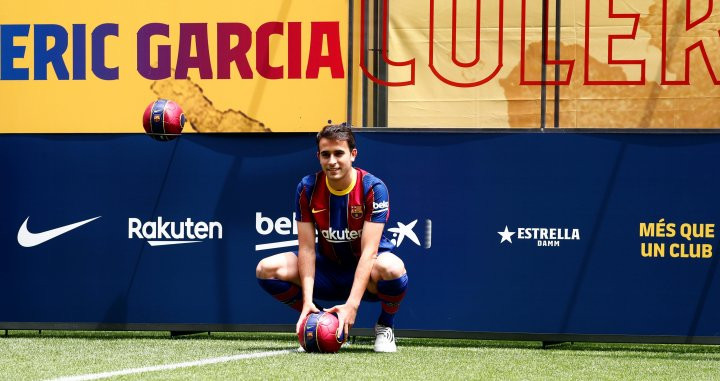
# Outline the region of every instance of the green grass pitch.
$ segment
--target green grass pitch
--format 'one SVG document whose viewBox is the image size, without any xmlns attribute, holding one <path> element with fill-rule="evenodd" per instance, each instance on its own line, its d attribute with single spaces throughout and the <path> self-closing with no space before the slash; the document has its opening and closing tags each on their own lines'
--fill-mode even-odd
<svg viewBox="0 0 720 381">
<path fill-rule="evenodd" d="M 312 379 L 415 380 L 461 380 L 468 379 L 525 380 L 529 379 L 552 380 L 625 380 L 629 379 L 654 380 L 720 379 L 720 346 L 613 344 L 586 343 L 562 344 L 544 350 L 539 342 L 484 341 L 476 340 L 398 338 L 399 352 L 394 354 L 377 354 L 372 351 L 372 338 L 358 337 L 355 343 L 342 348 L 340 353 L 328 355 L 299 353 L 284 353 L 270 357 L 242 359 L 221 363 L 139 373 L 112 377 L 116 380 L 156 379 L 161 380 L 253 380 L 284 379 L 301 380 Z M 10 331 L 7 337 L 0 336 L 0 380 L 39 380 L 124 370 L 245 354 L 298 348 L 296 337 L 292 334 L 272 333 L 207 333 L 171 338 L 168 332 L 93 332 L 61 331 Z"/>
</svg>

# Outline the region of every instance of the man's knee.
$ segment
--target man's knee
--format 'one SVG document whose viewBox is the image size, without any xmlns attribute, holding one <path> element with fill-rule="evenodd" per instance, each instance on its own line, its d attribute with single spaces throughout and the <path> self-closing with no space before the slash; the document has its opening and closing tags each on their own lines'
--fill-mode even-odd
<svg viewBox="0 0 720 381">
<path fill-rule="evenodd" d="M 273 268 L 271 258 L 267 257 L 259 261 L 256 268 L 256 277 L 262 279 L 267 279 L 272 278 L 275 272 Z"/>
<path fill-rule="evenodd" d="M 291 253 L 283 253 L 261 259 L 256 268 L 256 277 L 260 279 L 271 279 L 292 280 L 284 278 L 292 278 L 296 271 L 288 267 L 292 266 L 296 266 L 295 254 Z"/>
<path fill-rule="evenodd" d="M 386 253 L 379 256 L 375 264 L 380 276 L 381 280 L 389 280 L 396 279 L 400 277 L 406 273 L 403 261 L 398 257 L 391 253 Z"/>
<path fill-rule="evenodd" d="M 277 279 L 279 271 L 285 263 L 279 255 L 274 255 L 263 259 L 259 262 L 256 268 L 256 277 L 262 279 Z"/>
</svg>

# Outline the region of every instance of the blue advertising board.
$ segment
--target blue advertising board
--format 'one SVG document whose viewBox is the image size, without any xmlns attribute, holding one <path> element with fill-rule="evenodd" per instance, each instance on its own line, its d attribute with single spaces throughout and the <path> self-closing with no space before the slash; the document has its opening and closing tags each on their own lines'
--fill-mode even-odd
<svg viewBox="0 0 720 381">
<path fill-rule="evenodd" d="M 720 134 L 661 133 L 516 133 L 358 132 L 358 158 L 354 164 L 381 178 L 389 187 L 391 212 L 385 235 L 397 244 L 395 253 L 405 261 L 411 283 L 395 322 L 399 331 L 481 333 L 527 337 L 605 338 L 612 337 L 660 337 L 659 341 L 720 343 L 720 276 L 717 269 L 720 182 L 714 165 L 720 161 Z M 312 134 L 188 134 L 170 142 L 157 142 L 139 134 L 70 135 L 0 135 L 0 169 L 4 182 L 0 207 L 0 288 L 4 290 L 0 318 L 0 329 L 28 327 L 153 327 L 188 326 L 232 330 L 255 326 L 287 327 L 297 320 L 296 312 L 262 292 L 255 278 L 256 263 L 265 256 L 293 249 L 296 242 L 293 218 L 294 193 L 300 177 L 319 170 Z M 356 327 L 372 327 L 381 306 L 363 302 Z M 53 229 L 81 222 L 65 232 Z"/>
</svg>

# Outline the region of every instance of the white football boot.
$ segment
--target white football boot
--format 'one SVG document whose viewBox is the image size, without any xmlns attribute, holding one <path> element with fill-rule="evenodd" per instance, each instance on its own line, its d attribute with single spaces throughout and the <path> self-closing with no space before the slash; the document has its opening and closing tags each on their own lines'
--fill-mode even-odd
<svg viewBox="0 0 720 381">
<path fill-rule="evenodd" d="M 379 324 L 375 325 L 375 331 L 376 337 L 374 345 L 374 352 L 390 353 L 398 351 L 397 350 L 396 342 L 393 330 L 392 328 Z"/>
</svg>

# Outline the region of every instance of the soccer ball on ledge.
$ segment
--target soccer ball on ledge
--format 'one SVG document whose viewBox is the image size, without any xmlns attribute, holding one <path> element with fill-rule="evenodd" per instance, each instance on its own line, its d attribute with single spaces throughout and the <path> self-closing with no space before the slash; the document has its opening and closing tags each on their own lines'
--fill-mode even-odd
<svg viewBox="0 0 720 381">
<path fill-rule="evenodd" d="M 165 99 L 158 99 L 147 106 L 143 116 L 143 124 L 146 134 L 156 140 L 163 141 L 168 141 L 180 136 L 186 120 L 184 113 L 178 104 L 172 101 Z"/>
</svg>

